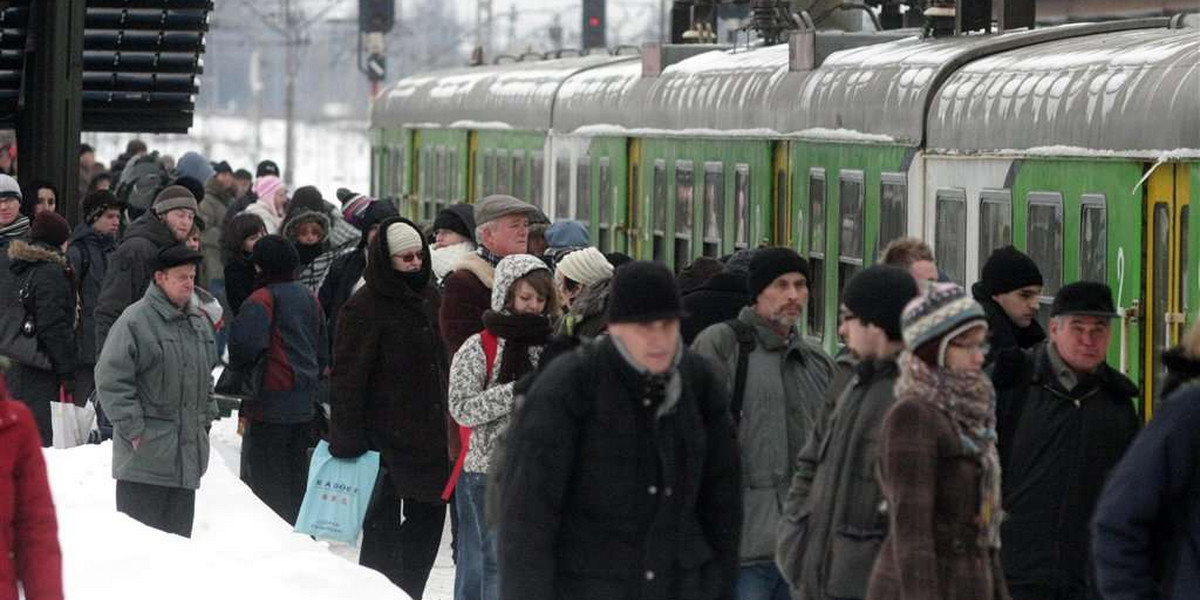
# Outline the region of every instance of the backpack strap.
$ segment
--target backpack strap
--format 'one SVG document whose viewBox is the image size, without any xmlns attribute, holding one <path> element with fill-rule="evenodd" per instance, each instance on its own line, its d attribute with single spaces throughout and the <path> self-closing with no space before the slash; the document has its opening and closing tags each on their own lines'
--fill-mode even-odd
<svg viewBox="0 0 1200 600">
<path fill-rule="evenodd" d="M 469 447 L 471 428 L 458 425 L 458 431 L 461 449 L 441 496 L 443 501 L 448 501 L 453 493 L 465 465 L 465 460 Z M 493 367 L 498 351 L 498 340 L 497 336 L 485 328 L 480 333 L 480 339 L 485 358 L 486 372 L 484 385 L 485 389 L 491 379 Z"/>
<path fill-rule="evenodd" d="M 735 318 L 723 322 L 734 331 L 738 342 L 738 359 L 734 383 L 733 395 L 731 399 L 730 411 L 734 421 L 735 429 L 739 426 L 743 414 L 744 398 L 748 367 L 749 356 L 754 351 L 756 344 L 756 335 L 753 327 Z"/>
<path fill-rule="evenodd" d="M 493 368 L 498 352 L 498 338 L 495 334 L 485 328 L 481 333 L 481 344 L 485 356 L 486 368 L 485 388 L 491 379 Z"/>
</svg>

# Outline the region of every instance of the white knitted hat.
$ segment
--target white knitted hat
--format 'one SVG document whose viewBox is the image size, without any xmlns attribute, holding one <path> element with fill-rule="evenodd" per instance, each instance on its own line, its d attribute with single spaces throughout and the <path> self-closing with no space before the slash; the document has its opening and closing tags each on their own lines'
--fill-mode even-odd
<svg viewBox="0 0 1200 600">
<path fill-rule="evenodd" d="M 423 246 L 421 234 L 414 227 L 402 222 L 395 222 L 388 226 L 386 234 L 389 255 L 396 255 L 411 251 L 420 251 Z"/>
<path fill-rule="evenodd" d="M 594 247 L 589 247 L 570 252 L 558 261 L 556 268 L 560 274 L 585 286 L 589 286 L 613 277 L 613 268 L 603 253 Z"/>
</svg>

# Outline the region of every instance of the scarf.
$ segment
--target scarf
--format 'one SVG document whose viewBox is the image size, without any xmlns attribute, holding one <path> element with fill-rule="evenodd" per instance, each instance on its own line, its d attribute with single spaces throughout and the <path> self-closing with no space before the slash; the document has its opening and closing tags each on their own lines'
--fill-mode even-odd
<svg viewBox="0 0 1200 600">
<path fill-rule="evenodd" d="M 485 328 L 497 337 L 505 340 L 505 345 L 495 383 L 500 384 L 514 382 L 535 369 L 530 356 L 530 346 L 544 346 L 552 332 L 549 320 L 545 315 L 515 314 L 502 314 L 489 310 L 482 315 Z"/>
<path fill-rule="evenodd" d="M 30 228 L 30 219 L 24 215 L 20 215 L 9 225 L 0 227 L 0 239 L 23 237 L 27 235 Z"/>
<path fill-rule="evenodd" d="M 484 246 L 481 245 L 477 248 L 476 253 L 493 267 L 497 265 L 503 257 L 500 256 L 494 253 Z"/>
<path fill-rule="evenodd" d="M 899 359 L 901 373 L 895 387 L 896 401 L 910 400 L 929 403 L 948 416 L 959 434 L 964 451 L 978 461 L 983 471 L 979 482 L 981 503 L 979 517 L 986 547 L 998 549 L 1000 545 L 1000 524 L 1002 519 L 999 457 L 996 446 L 995 391 L 984 371 L 959 372 L 933 368 L 907 350 Z"/>
<path fill-rule="evenodd" d="M 300 259 L 300 264 L 302 267 L 310 264 L 326 250 L 324 242 L 319 242 L 315 244 L 303 244 L 295 243 L 293 244 L 296 249 Z"/>
</svg>

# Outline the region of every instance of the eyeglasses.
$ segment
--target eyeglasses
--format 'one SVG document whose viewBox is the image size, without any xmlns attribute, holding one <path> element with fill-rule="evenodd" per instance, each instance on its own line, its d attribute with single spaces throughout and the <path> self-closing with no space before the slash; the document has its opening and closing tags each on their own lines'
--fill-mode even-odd
<svg viewBox="0 0 1200 600">
<path fill-rule="evenodd" d="M 409 253 L 394 255 L 402 262 L 407 263 L 414 262 L 420 259 L 421 255 L 418 253 L 409 252 Z"/>
<path fill-rule="evenodd" d="M 968 344 L 957 341 L 952 341 L 947 345 L 968 352 L 977 352 L 985 355 L 989 353 L 991 345 L 985 342 L 974 344 Z"/>
<path fill-rule="evenodd" d="M 20 198 L 13 196 L 0 196 L 0 204 L 11 202 L 20 202 Z"/>
</svg>

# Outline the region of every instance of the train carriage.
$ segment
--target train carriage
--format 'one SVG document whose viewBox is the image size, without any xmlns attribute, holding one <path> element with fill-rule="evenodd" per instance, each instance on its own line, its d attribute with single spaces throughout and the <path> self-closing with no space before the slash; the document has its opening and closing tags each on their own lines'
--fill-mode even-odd
<svg viewBox="0 0 1200 600">
<path fill-rule="evenodd" d="M 790 245 L 809 257 L 813 270 L 806 334 L 833 352 L 841 286 L 891 239 L 910 234 L 929 240 L 946 275 L 970 286 L 991 249 L 1010 243 L 1029 252 L 1046 271 L 1046 304 L 1060 285 L 1078 279 L 1103 279 L 1112 285 L 1124 314 L 1110 360 L 1143 385 L 1147 418 L 1161 371 L 1159 352 L 1177 340 L 1200 277 L 1189 277 L 1200 242 L 1189 208 L 1200 184 L 1200 35 L 1164 18 L 932 39 L 886 31 L 876 37 L 818 32 L 813 62 L 789 45 L 734 50 L 690 48 L 676 61 L 662 47 L 645 57 L 596 56 L 472 68 L 409 77 L 386 91 L 373 109 L 373 193 L 400 201 L 406 214 L 428 222 L 442 205 L 504 191 L 535 202 L 553 219 L 573 218 L 587 223 L 596 245 L 680 268 L 701 255 L 717 256 L 762 243 Z M 821 37 L 844 50 L 821 53 Z"/>
</svg>

